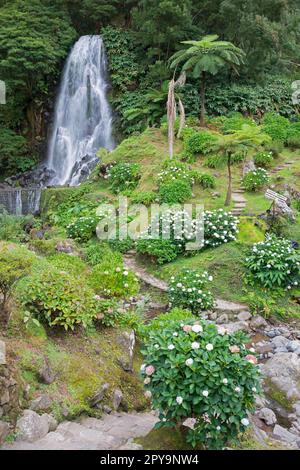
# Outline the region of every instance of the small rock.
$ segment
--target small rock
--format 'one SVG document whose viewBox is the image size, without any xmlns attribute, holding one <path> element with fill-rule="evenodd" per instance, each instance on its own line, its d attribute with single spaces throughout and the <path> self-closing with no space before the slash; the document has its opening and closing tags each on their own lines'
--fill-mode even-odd
<svg viewBox="0 0 300 470">
<path fill-rule="evenodd" d="M 8 403 L 9 403 L 10 398 L 9 391 L 4 389 L 4 390 L 0 397 L 0 405 L 2 406 Z"/>
<path fill-rule="evenodd" d="M 249 331 L 249 326 L 248 322 L 238 321 L 239 322 L 234 322 L 226 324 L 225 327 L 229 334 L 232 334 L 238 331 Z"/>
<path fill-rule="evenodd" d="M 277 423 L 277 419 L 275 413 L 269 408 L 264 407 L 258 411 L 257 416 L 266 423 L 266 424 L 271 426 Z"/>
<path fill-rule="evenodd" d="M 6 345 L 4 341 L 0 340 L 0 365 L 5 365 L 6 363 Z"/>
<path fill-rule="evenodd" d="M 266 327 L 267 325 L 267 323 L 265 319 L 259 315 L 253 316 L 250 322 L 250 327 L 255 330 L 257 329 L 261 329 Z"/>
<path fill-rule="evenodd" d="M 227 314 L 221 314 L 223 315 L 219 315 L 221 316 L 217 318 L 216 323 L 219 324 L 224 324 L 228 323 L 229 319 Z"/>
<path fill-rule="evenodd" d="M 295 340 L 293 341 L 289 341 L 286 345 L 286 349 L 290 352 L 294 352 L 298 350 L 299 347 L 300 349 L 300 341 Z"/>
<path fill-rule="evenodd" d="M 113 407 L 115 411 L 117 411 L 121 403 L 123 398 L 123 394 L 121 390 L 117 389 L 114 391 L 113 400 Z"/>
<path fill-rule="evenodd" d="M 272 344 L 273 344 L 275 348 L 282 348 L 282 347 L 286 349 L 286 347 L 289 342 L 289 341 L 286 337 L 282 336 L 276 336 L 276 337 L 272 339 Z"/>
<path fill-rule="evenodd" d="M 124 371 L 129 372 L 133 372 L 133 361 L 135 342 L 135 334 L 133 330 L 132 330 L 128 332 L 123 332 L 122 334 L 118 336 L 117 341 L 120 345 L 122 349 L 123 354 L 122 356 L 118 358 L 118 363 L 120 364 Z"/>
<path fill-rule="evenodd" d="M 48 385 L 54 382 L 56 377 L 56 376 L 52 370 L 48 361 L 45 361 L 45 363 L 43 367 L 39 370 L 38 377 L 40 382 Z"/>
<path fill-rule="evenodd" d="M 3 442 L 9 433 L 9 424 L 7 422 L 1 421 L 0 422 L 0 445 Z"/>
<path fill-rule="evenodd" d="M 218 317 L 217 313 L 215 312 L 210 312 L 208 316 L 210 320 L 215 321 Z"/>
<path fill-rule="evenodd" d="M 248 311 L 244 311 L 240 312 L 237 316 L 238 320 L 243 321 L 247 321 L 251 319 L 252 317 L 251 313 Z"/>
<path fill-rule="evenodd" d="M 112 410 L 113 409 L 106 405 L 103 406 L 103 411 L 108 414 L 111 414 Z"/>
<path fill-rule="evenodd" d="M 33 442 L 38 439 L 42 438 L 48 434 L 49 428 L 49 423 L 46 415 L 39 416 L 35 411 L 29 410 L 24 410 L 22 417 L 18 419 L 17 423 L 16 428 L 18 435 L 18 440 L 24 440 L 28 442 Z"/>
<path fill-rule="evenodd" d="M 299 440 L 299 436 L 296 435 L 290 432 L 281 426 L 277 424 L 276 424 L 273 430 L 273 435 L 281 440 L 286 442 L 290 444 L 296 444 L 296 441 Z"/>
<path fill-rule="evenodd" d="M 43 414 L 42 416 L 46 417 L 47 421 L 48 419 L 49 428 L 49 432 L 54 432 L 57 428 L 58 424 L 56 420 L 52 415 L 48 414 Z"/>
<path fill-rule="evenodd" d="M 34 399 L 30 404 L 30 409 L 34 411 L 44 411 L 48 410 L 51 406 L 52 404 L 52 400 L 45 394 L 44 394 Z"/>
<path fill-rule="evenodd" d="M 93 407 L 94 407 L 104 399 L 105 394 L 109 387 L 109 383 L 105 383 L 98 392 L 94 395 L 90 401 L 90 406 Z"/>
</svg>

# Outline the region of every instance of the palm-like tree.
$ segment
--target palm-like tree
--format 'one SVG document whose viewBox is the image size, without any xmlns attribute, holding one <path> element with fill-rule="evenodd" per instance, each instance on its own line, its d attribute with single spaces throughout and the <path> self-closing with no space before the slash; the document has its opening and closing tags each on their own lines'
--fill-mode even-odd
<svg viewBox="0 0 300 470">
<path fill-rule="evenodd" d="M 228 175 L 228 186 L 225 206 L 229 206 L 231 202 L 232 192 L 232 174 L 231 167 L 233 154 L 244 153 L 246 156 L 250 149 L 256 149 L 262 145 L 271 141 L 271 138 L 266 134 L 262 133 L 261 129 L 257 126 L 243 125 L 241 129 L 233 132 L 229 134 L 220 136 L 220 137 L 214 146 L 213 150 L 225 157 L 227 161 Z"/>
<path fill-rule="evenodd" d="M 205 104 L 206 78 L 207 74 L 216 75 L 222 67 L 228 66 L 237 71 L 237 67 L 242 64 L 245 54 L 242 50 L 230 42 L 224 41 L 218 41 L 218 35 L 209 35 L 204 37 L 199 41 L 184 41 L 182 42 L 186 47 L 175 53 L 170 59 L 170 67 L 174 68 L 183 63 L 182 71 L 191 72 L 194 78 L 201 78 L 201 106 L 200 123 L 202 127 L 205 125 Z"/>
</svg>

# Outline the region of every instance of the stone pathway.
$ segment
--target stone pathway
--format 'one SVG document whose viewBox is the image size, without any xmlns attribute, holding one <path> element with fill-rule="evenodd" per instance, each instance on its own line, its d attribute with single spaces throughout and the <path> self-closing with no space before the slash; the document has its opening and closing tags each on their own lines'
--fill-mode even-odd
<svg viewBox="0 0 300 470">
<path fill-rule="evenodd" d="M 1 449 L 10 450 L 140 450 L 142 447 L 132 441 L 136 438 L 145 436 L 151 431 L 158 420 L 154 413 L 148 413 L 121 413 L 106 415 L 103 419 L 87 418 L 83 418 L 76 422 L 64 422 L 60 424 L 54 432 L 50 432 L 44 437 L 33 442 L 27 442 L 23 440 L 17 440 L 11 444 L 5 444 Z"/>
<path fill-rule="evenodd" d="M 269 170 L 269 172 L 271 175 L 275 175 L 281 171 L 287 168 L 288 168 L 296 162 L 294 161 L 287 161 L 289 162 L 285 162 L 281 165 L 278 165 L 278 166 Z"/>
<path fill-rule="evenodd" d="M 230 211 L 236 216 L 240 216 L 244 211 L 246 207 L 247 202 L 244 196 L 245 190 L 241 188 L 237 189 L 234 189 L 232 195 L 232 201 L 234 202 L 234 206 L 232 210 Z"/>
</svg>

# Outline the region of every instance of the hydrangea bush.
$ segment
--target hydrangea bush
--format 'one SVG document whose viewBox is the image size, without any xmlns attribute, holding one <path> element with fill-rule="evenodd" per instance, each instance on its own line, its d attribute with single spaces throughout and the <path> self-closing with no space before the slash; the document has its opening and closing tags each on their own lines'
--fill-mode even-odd
<svg viewBox="0 0 300 470">
<path fill-rule="evenodd" d="M 200 132 L 194 132 L 188 137 L 184 141 L 184 156 L 190 161 L 194 160 L 195 155 L 200 154 L 208 154 L 212 149 L 213 145 L 217 140 L 217 136 L 209 131 L 202 131 Z"/>
<path fill-rule="evenodd" d="M 181 180 L 176 180 L 174 181 L 166 182 L 160 185 L 159 192 L 160 203 L 172 204 L 183 203 L 188 200 L 192 198 L 192 190 L 190 185 L 187 181 Z"/>
<path fill-rule="evenodd" d="M 141 369 L 148 399 L 152 399 L 153 408 L 158 410 L 160 421 L 156 427 L 166 426 L 171 427 L 185 423 L 187 427 L 187 441 L 193 445 L 201 444 L 210 449 L 220 449 L 237 440 L 239 434 L 245 431 L 249 423 L 247 411 L 254 408 L 256 394 L 260 392 L 260 378 L 255 351 L 244 346 L 250 340 L 241 332 L 229 335 L 224 327 L 205 322 L 195 322 L 191 321 L 172 322 L 162 330 L 150 332 L 143 349 L 144 363 Z"/>
<path fill-rule="evenodd" d="M 188 269 L 184 269 L 175 276 L 172 276 L 169 286 L 169 299 L 172 307 L 179 307 L 191 310 L 195 314 L 201 311 L 212 309 L 214 305 L 214 299 L 212 294 L 207 285 L 213 281 L 213 277 L 206 272 L 202 272 Z"/>
<path fill-rule="evenodd" d="M 76 220 L 68 225 L 67 225 L 66 229 L 68 237 L 81 242 L 86 242 L 91 239 L 96 232 L 96 227 L 99 220 L 96 216 L 84 216 L 86 217 L 81 217 Z"/>
<path fill-rule="evenodd" d="M 107 176 L 110 183 L 111 190 L 116 194 L 126 190 L 131 190 L 135 189 L 138 184 L 140 177 L 140 166 L 135 163 L 119 163 L 112 167 L 109 171 Z"/>
<path fill-rule="evenodd" d="M 239 231 L 238 229 L 239 219 L 230 212 L 226 212 L 222 209 L 212 211 L 205 211 L 204 216 L 204 230 L 205 238 L 204 243 L 206 247 L 216 247 L 224 243 L 227 243 L 236 240 L 236 237 Z"/>
<path fill-rule="evenodd" d="M 120 260 L 116 257 L 112 257 L 111 259 L 107 259 L 93 267 L 89 280 L 89 285 L 94 289 L 96 293 L 107 297 L 128 298 L 137 294 L 139 290 L 139 284 L 135 274 L 125 268 L 122 260 Z"/>
<path fill-rule="evenodd" d="M 157 179 L 159 185 L 169 182 L 173 181 L 178 180 L 186 181 L 189 185 L 193 185 L 193 175 L 186 164 L 182 162 L 173 162 L 169 163 L 168 161 L 163 171 L 158 174 Z"/>
<path fill-rule="evenodd" d="M 299 286 L 300 280 L 300 254 L 292 246 L 290 241 L 286 239 L 271 236 L 266 239 L 266 241 L 254 244 L 250 253 L 245 262 L 247 268 L 250 274 L 250 279 L 256 281 L 263 286 L 268 288 L 277 287 L 285 287 L 288 289 Z"/>
<path fill-rule="evenodd" d="M 272 164 L 274 160 L 273 153 L 272 151 L 261 151 L 256 154 L 254 158 L 254 162 L 257 166 L 267 168 Z"/>
<path fill-rule="evenodd" d="M 266 170 L 262 168 L 258 168 L 255 170 L 250 171 L 243 177 L 242 184 L 247 191 L 254 191 L 258 190 L 262 188 L 269 183 L 269 178 L 268 174 Z"/>
</svg>

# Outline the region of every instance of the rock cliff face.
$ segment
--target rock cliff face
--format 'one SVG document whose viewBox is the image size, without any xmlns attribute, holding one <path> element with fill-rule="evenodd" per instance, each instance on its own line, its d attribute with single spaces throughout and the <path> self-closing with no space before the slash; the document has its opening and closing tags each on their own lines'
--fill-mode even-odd
<svg viewBox="0 0 300 470">
<path fill-rule="evenodd" d="M 18 396 L 19 398 L 18 384 L 14 376 L 14 371 L 7 357 L 6 345 L 4 341 L 0 339 L 0 424 L 3 417 L 10 417 L 15 418 L 19 410 L 19 403 Z"/>
</svg>

